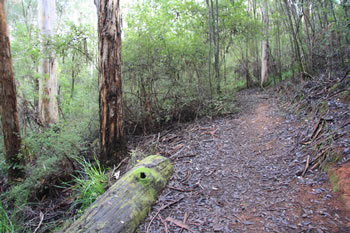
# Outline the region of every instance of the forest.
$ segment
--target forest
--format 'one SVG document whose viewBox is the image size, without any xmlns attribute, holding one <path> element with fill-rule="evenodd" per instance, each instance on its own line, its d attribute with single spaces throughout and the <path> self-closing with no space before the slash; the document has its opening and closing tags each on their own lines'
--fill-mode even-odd
<svg viewBox="0 0 350 233">
<path fill-rule="evenodd" d="M 0 233 L 25 232 L 295 232 L 350 232 L 350 1 L 346 0 L 69 0 L 0 0 Z"/>
</svg>

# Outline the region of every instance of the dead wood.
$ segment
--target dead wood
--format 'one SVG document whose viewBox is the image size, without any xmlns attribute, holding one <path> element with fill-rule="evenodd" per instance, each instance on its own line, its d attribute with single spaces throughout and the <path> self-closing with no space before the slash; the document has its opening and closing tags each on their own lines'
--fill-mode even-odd
<svg viewBox="0 0 350 233">
<path fill-rule="evenodd" d="M 303 172 L 301 176 L 304 177 L 304 176 L 306 172 L 309 167 L 310 163 L 310 155 L 308 155 L 307 158 L 306 164 Z"/>
<path fill-rule="evenodd" d="M 104 233 L 134 232 L 146 216 L 152 205 L 161 191 L 166 185 L 173 172 L 173 168 L 168 159 L 157 155 L 153 155 L 146 158 L 139 163 L 119 180 L 95 202 L 91 206 L 82 217 L 81 217 L 68 228 L 62 231 L 68 233 L 72 232 L 77 233 L 97 232 Z"/>
</svg>

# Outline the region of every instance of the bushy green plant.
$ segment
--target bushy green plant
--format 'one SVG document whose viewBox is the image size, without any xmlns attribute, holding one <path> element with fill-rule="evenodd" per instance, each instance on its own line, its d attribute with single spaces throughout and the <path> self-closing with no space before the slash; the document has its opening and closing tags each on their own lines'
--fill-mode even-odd
<svg viewBox="0 0 350 233">
<path fill-rule="evenodd" d="M 76 158 L 76 161 L 84 168 L 80 172 L 80 176 L 74 176 L 74 180 L 75 186 L 73 186 L 76 192 L 77 198 L 74 205 L 80 205 L 79 214 L 83 213 L 98 197 L 104 193 L 108 182 L 108 178 L 106 173 L 104 169 L 101 165 L 99 161 L 95 158 L 96 165 L 89 162 L 84 159 Z"/>
<path fill-rule="evenodd" d="M 212 110 L 214 115 L 222 115 L 234 113 L 236 111 L 235 106 L 233 102 L 232 97 L 228 96 L 221 96 L 223 97 L 215 98 L 212 102 L 213 108 Z"/>
<path fill-rule="evenodd" d="M 25 158 L 27 162 L 25 169 L 27 174 L 26 178 L 23 182 L 11 187 L 7 194 L 7 199 L 15 202 L 17 206 L 22 206 L 26 204 L 28 200 L 37 202 L 38 194 L 47 192 L 56 185 L 62 181 L 59 180 L 62 174 L 67 177 L 70 177 L 71 168 L 64 166 L 64 162 L 77 155 L 84 149 L 84 143 L 79 129 L 80 125 L 73 122 L 67 123 L 62 122 L 47 129 L 41 129 L 41 132 L 33 131 L 23 134 L 22 143 L 22 154 Z"/>
</svg>

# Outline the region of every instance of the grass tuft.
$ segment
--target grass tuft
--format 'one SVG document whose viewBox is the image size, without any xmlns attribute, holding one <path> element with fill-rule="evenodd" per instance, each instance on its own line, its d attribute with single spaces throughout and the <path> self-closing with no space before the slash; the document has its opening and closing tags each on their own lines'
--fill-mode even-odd
<svg viewBox="0 0 350 233">
<path fill-rule="evenodd" d="M 76 191 L 77 197 L 75 204 L 80 206 L 79 211 L 78 209 L 78 214 L 82 214 L 96 199 L 106 191 L 106 187 L 108 183 L 108 177 L 105 171 L 98 160 L 95 158 L 96 165 L 89 162 L 84 159 L 76 159 L 78 163 L 82 166 L 83 170 L 79 176 L 74 176 L 74 184 L 75 182 L 74 190 Z"/>
<path fill-rule="evenodd" d="M 15 225 L 11 220 L 5 209 L 3 207 L 1 201 L 0 202 L 0 232 L 12 233 L 15 232 Z"/>
</svg>

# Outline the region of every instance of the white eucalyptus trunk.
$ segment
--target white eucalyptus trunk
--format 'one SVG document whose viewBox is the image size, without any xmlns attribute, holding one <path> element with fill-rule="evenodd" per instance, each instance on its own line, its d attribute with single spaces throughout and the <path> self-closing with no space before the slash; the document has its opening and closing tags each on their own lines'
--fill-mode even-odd
<svg viewBox="0 0 350 233">
<path fill-rule="evenodd" d="M 52 40 L 55 35 L 54 26 L 56 19 L 56 6 L 55 1 L 51 0 L 38 0 L 38 23 L 41 34 L 41 52 L 43 56 L 39 70 L 41 77 L 39 80 L 39 108 L 40 118 L 44 126 L 53 123 L 57 123 L 59 119 L 57 96 L 58 94 L 57 82 L 56 65 L 56 60 L 52 45 L 53 41 Z"/>
</svg>

